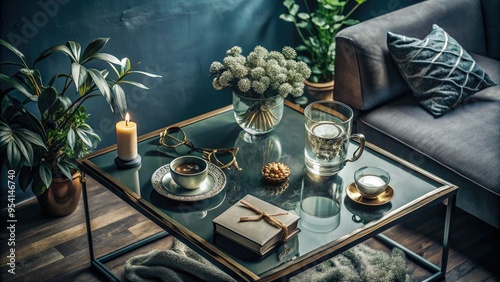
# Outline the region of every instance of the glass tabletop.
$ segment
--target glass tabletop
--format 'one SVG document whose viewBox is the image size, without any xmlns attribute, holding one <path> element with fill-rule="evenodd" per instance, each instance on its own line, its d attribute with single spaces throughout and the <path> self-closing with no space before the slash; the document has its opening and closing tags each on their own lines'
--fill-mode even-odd
<svg viewBox="0 0 500 282">
<path fill-rule="evenodd" d="M 300 261 L 305 263 L 315 254 L 322 253 L 339 245 L 347 238 L 364 235 L 372 226 L 381 226 L 389 221 L 395 220 L 408 211 L 422 206 L 421 202 L 436 200 L 436 193 L 448 184 L 414 167 L 408 168 L 404 162 L 389 158 L 376 147 L 369 145 L 358 161 L 347 164 L 336 176 L 319 178 L 306 172 L 304 164 L 304 118 L 300 110 L 285 106 L 284 118 L 273 132 L 260 136 L 253 136 L 246 133 L 235 123 L 231 107 L 223 110 L 179 124 L 195 146 L 215 148 L 239 147 L 237 160 L 242 170 L 223 170 L 227 182 L 221 192 L 210 198 L 194 202 L 172 200 L 158 193 L 152 186 L 152 175 L 160 168 L 168 164 L 174 157 L 186 154 L 187 148 L 170 149 L 159 145 L 159 131 L 141 137 L 138 144 L 138 151 L 142 158 L 141 166 L 129 169 L 117 169 L 114 163 L 116 150 L 109 148 L 91 155 L 81 163 L 82 170 L 92 176 L 98 175 L 106 178 L 106 187 L 114 192 L 133 199 L 132 205 L 142 205 L 165 223 L 163 227 L 176 236 L 191 243 L 207 252 L 205 255 L 233 270 L 237 269 L 241 271 L 240 275 L 256 279 L 264 277 L 280 269 L 288 268 Z M 334 198 L 335 206 L 326 226 L 305 214 L 299 222 L 300 233 L 286 244 L 288 253 L 282 251 L 286 248 L 282 245 L 262 258 L 250 259 L 214 245 L 213 219 L 246 195 L 250 194 L 291 212 L 301 214 L 299 205 L 302 198 L 326 189 Z M 355 170 L 366 165 L 377 166 L 386 169 L 391 175 L 390 186 L 393 190 L 393 198 L 387 203 L 376 206 L 363 205 L 350 198 L 348 192 Z M 275 161 L 285 163 L 292 169 L 287 185 L 270 185 L 262 180 L 261 169 L 266 163 Z M 350 143 L 349 150 L 351 155 L 357 147 L 357 143 Z"/>
</svg>

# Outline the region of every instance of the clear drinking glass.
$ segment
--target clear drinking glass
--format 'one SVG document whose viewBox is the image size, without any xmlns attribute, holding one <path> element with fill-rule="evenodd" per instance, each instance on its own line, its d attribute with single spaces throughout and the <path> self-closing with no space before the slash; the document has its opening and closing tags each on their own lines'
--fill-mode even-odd
<svg viewBox="0 0 500 282">
<path fill-rule="evenodd" d="M 326 176 L 335 174 L 343 168 L 347 162 L 354 162 L 360 157 L 364 149 L 365 143 L 365 137 L 361 134 L 351 134 L 353 112 L 350 107 L 342 103 L 335 101 L 317 101 L 307 106 L 304 111 L 306 132 L 305 136 L 305 162 L 307 169 L 313 173 Z M 350 138 L 358 140 L 360 144 L 358 148 L 354 153 L 351 159 L 347 159 L 347 154 Z"/>
</svg>

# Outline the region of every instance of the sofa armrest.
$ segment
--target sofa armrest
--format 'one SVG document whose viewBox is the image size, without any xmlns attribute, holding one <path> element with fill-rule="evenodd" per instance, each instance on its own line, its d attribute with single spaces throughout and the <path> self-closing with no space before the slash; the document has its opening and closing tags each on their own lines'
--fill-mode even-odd
<svg viewBox="0 0 500 282">
<path fill-rule="evenodd" d="M 431 30 L 432 24 L 437 24 L 443 28 L 463 46 L 468 51 L 484 55 L 486 54 L 486 46 L 480 0 L 428 0 L 360 23 L 344 29 L 338 33 L 336 40 L 335 83 L 335 100 L 343 102 L 359 110 L 367 110 L 410 90 L 399 73 L 389 53 L 386 41 L 388 31 L 418 38 L 424 38 Z"/>
</svg>

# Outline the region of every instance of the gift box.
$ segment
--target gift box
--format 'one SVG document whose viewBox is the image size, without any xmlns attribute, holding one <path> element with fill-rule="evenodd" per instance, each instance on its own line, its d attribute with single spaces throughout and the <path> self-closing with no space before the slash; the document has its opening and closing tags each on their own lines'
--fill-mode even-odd
<svg viewBox="0 0 500 282">
<path fill-rule="evenodd" d="M 247 195 L 213 220 L 214 230 L 219 237 L 221 235 L 258 254 L 263 255 L 279 243 L 287 241 L 301 230 L 297 228 L 300 217 L 293 213 L 284 210 L 276 206 L 250 195 Z"/>
</svg>

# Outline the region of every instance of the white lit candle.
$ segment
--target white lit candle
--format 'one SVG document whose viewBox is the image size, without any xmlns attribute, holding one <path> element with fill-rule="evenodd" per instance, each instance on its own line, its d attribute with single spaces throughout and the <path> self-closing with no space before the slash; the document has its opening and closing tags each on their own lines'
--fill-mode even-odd
<svg viewBox="0 0 500 282">
<path fill-rule="evenodd" d="M 125 121 L 121 121 L 116 124 L 116 128 L 117 150 L 118 158 L 124 161 L 129 161 L 135 159 L 137 156 L 137 126 L 135 122 L 131 122 L 129 115 L 127 112 L 125 119 Z"/>
</svg>

